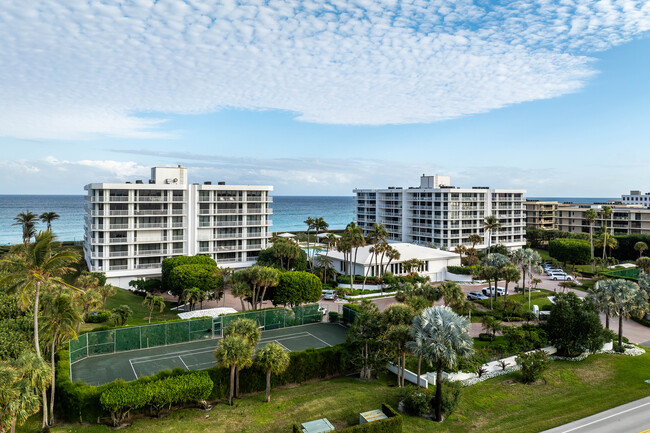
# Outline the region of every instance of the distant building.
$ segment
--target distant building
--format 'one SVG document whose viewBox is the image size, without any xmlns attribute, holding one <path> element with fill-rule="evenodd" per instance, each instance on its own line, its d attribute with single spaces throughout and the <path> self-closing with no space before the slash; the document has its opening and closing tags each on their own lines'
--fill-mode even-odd
<svg viewBox="0 0 650 433">
<path fill-rule="evenodd" d="M 146 183 L 140 180 L 123 183 L 92 183 L 87 185 L 84 252 L 89 271 L 104 272 L 109 282 L 127 288 L 129 280 L 160 276 L 161 263 L 164 258 L 179 255 L 209 254 L 221 266 L 237 268 L 250 266 L 256 262 L 260 250 L 267 247 L 270 236 L 271 186 L 226 185 L 223 181 L 214 186 L 210 181 L 203 184 L 188 184 L 186 167 L 155 167 L 151 169 L 151 179 Z"/>
<path fill-rule="evenodd" d="M 460 266 L 461 259 L 459 254 L 454 253 L 408 243 L 394 243 L 389 244 L 400 253 L 400 259 L 391 261 L 385 256 L 381 261 L 381 255 L 376 257 L 370 252 L 371 244 L 358 249 L 352 271 L 353 275 L 376 276 L 380 274 L 382 264 L 387 265 L 386 272 L 390 272 L 395 275 L 406 275 L 407 273 L 402 265 L 405 261 L 413 259 L 421 260 L 424 264 L 416 271 L 423 276 L 429 276 L 432 281 L 445 281 L 447 266 Z M 348 274 L 348 264 L 344 259 L 343 253 L 336 251 L 329 251 L 328 256 L 332 261 L 332 267 L 341 274 Z"/>
<path fill-rule="evenodd" d="M 384 224 L 391 240 L 452 249 L 461 244 L 472 246 L 467 239 L 469 235 L 478 234 L 484 240 L 476 248 L 487 248 L 487 235 L 483 229 L 483 222 L 485 217 L 493 215 L 501 222 L 501 230 L 491 233 L 491 245 L 502 244 L 511 249 L 519 248 L 525 245 L 525 216 L 524 211 L 525 189 L 491 189 L 487 187 L 459 188 L 450 186 L 450 178 L 446 176 L 430 176 L 422 175 L 419 187 L 411 187 L 407 189 L 400 187 L 389 187 L 385 189 L 355 189 L 356 199 L 356 216 L 357 222 L 367 236 L 371 232 L 374 223 Z"/>
<path fill-rule="evenodd" d="M 631 190 L 630 194 L 621 196 L 623 204 L 636 205 L 640 205 L 646 208 L 650 208 L 650 192 L 644 194 L 638 190 Z"/>
<path fill-rule="evenodd" d="M 525 204 L 526 214 L 526 227 L 545 230 L 555 230 L 556 228 L 555 216 L 558 205 L 557 201 L 526 200 Z"/>
</svg>

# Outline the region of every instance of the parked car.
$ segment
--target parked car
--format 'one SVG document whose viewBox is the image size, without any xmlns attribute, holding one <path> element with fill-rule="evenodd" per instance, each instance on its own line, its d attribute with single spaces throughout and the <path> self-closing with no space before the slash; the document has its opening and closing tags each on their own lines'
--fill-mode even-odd
<svg viewBox="0 0 650 433">
<path fill-rule="evenodd" d="M 336 300 L 337 298 L 337 296 L 334 290 L 325 290 L 322 297 L 323 300 Z"/>
<path fill-rule="evenodd" d="M 550 276 L 551 275 L 555 273 L 563 273 L 565 272 L 561 269 L 557 268 L 550 268 L 546 270 L 545 271 L 546 275 Z"/>
<path fill-rule="evenodd" d="M 554 273 L 550 275 L 551 280 L 558 281 L 572 281 L 573 279 L 573 277 L 565 273 Z"/>
<path fill-rule="evenodd" d="M 482 293 L 487 297 L 491 296 L 495 293 L 493 292 L 494 288 L 492 287 L 486 287 L 482 289 Z M 504 296 L 505 294 L 505 289 L 502 287 L 496 287 L 496 292 L 497 296 Z"/>
<path fill-rule="evenodd" d="M 489 299 L 487 296 L 480 292 L 474 291 L 467 293 L 467 300 L 478 300 Z"/>
</svg>

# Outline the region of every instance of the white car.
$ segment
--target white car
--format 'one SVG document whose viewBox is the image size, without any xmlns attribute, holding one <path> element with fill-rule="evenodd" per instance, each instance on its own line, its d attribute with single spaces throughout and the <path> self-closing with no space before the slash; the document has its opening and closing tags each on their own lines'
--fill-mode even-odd
<svg viewBox="0 0 650 433">
<path fill-rule="evenodd" d="M 322 299 L 325 300 L 336 300 L 337 296 L 334 290 L 325 290 L 323 293 Z"/>
<path fill-rule="evenodd" d="M 493 289 L 495 288 L 491 287 L 486 287 L 482 289 L 482 293 L 486 296 L 491 296 L 494 294 Z M 496 287 L 496 292 L 497 296 L 504 296 L 505 294 L 505 289 L 502 287 Z"/>
<path fill-rule="evenodd" d="M 562 269 L 554 268 L 549 268 L 545 270 L 545 273 L 549 276 L 553 274 L 560 273 L 564 273 Z"/>
<path fill-rule="evenodd" d="M 573 279 L 574 278 L 565 273 L 554 273 L 550 275 L 551 280 L 558 281 L 572 281 Z"/>
</svg>

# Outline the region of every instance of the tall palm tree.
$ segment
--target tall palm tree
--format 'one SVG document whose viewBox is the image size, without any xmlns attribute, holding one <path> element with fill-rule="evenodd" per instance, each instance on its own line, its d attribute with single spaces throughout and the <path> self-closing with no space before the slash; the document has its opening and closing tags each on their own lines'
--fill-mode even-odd
<svg viewBox="0 0 650 433">
<path fill-rule="evenodd" d="M 363 234 L 363 230 L 353 222 L 348 225 L 346 229 L 349 234 L 350 248 L 354 250 L 354 259 L 352 259 L 352 255 L 350 251 L 350 279 L 351 289 L 355 288 L 354 287 L 354 279 L 356 272 L 352 274 L 354 266 L 356 269 L 357 256 L 359 247 L 365 246 L 366 244 L 365 238 Z"/>
<path fill-rule="evenodd" d="M 617 350 L 623 352 L 622 340 L 623 332 L 623 319 L 633 316 L 640 316 L 647 309 L 648 303 L 648 296 L 646 292 L 640 289 L 636 282 L 619 279 L 611 281 L 612 287 L 612 304 L 611 313 L 619 317 L 618 342 Z"/>
<path fill-rule="evenodd" d="M 97 287 L 97 290 L 100 295 L 102 299 L 102 309 L 106 310 L 106 303 L 107 299 L 111 297 L 115 294 L 117 290 L 114 286 L 109 284 L 105 284 L 105 285 Z"/>
<path fill-rule="evenodd" d="M 428 349 L 427 343 L 425 338 L 420 327 L 417 327 L 413 324 L 410 329 L 410 340 L 406 344 L 406 348 L 412 355 L 416 356 L 418 361 L 417 366 L 417 382 L 416 386 L 421 388 L 421 367 L 423 358 L 426 353 Z M 420 316 L 415 316 L 414 321 Z"/>
<path fill-rule="evenodd" d="M 319 237 L 318 237 L 321 231 L 325 232 L 329 227 L 329 224 L 321 217 L 317 218 L 316 218 L 313 225 L 316 232 L 316 241 L 320 241 Z M 313 268 L 313 264 L 315 253 L 313 257 L 312 255 L 312 266 Z"/>
<path fill-rule="evenodd" d="M 235 336 L 243 338 L 254 351 L 261 337 L 260 325 L 255 320 L 243 318 L 240 318 L 230 323 L 224 331 L 224 336 Z M 239 397 L 240 372 L 246 365 L 236 366 L 235 371 L 235 376 L 236 380 L 234 393 L 235 397 Z"/>
<path fill-rule="evenodd" d="M 310 269 L 311 269 L 311 265 L 310 254 L 311 253 L 310 246 L 310 233 L 313 228 L 316 221 L 316 219 L 312 217 L 308 217 L 304 222 L 307 226 L 307 243 L 308 261 L 310 265 Z"/>
<path fill-rule="evenodd" d="M 230 386 L 229 403 L 232 407 L 235 388 L 235 373 L 236 369 L 251 365 L 254 349 L 245 338 L 237 335 L 230 335 L 220 340 L 215 351 L 214 355 L 217 360 L 218 365 L 230 369 Z"/>
<path fill-rule="evenodd" d="M 491 298 L 491 309 L 493 308 L 493 304 L 492 299 L 496 302 L 497 296 L 497 287 L 500 274 L 505 267 L 510 264 L 509 259 L 505 256 L 501 254 L 497 253 L 490 253 L 483 261 L 484 265 L 490 267 L 494 268 L 494 289 Z"/>
<path fill-rule="evenodd" d="M 613 280 L 600 280 L 594 285 L 589 294 L 589 297 L 595 305 L 597 309 L 605 314 L 605 320 L 606 328 L 610 330 L 610 320 L 613 298 Z"/>
<path fill-rule="evenodd" d="M 255 359 L 262 369 L 266 371 L 266 395 L 265 402 L 270 402 L 271 380 L 271 373 L 278 375 L 283 373 L 289 367 L 290 359 L 287 351 L 277 343 L 270 343 L 257 353 Z"/>
<path fill-rule="evenodd" d="M 515 251 L 512 257 L 512 262 L 520 267 L 522 276 L 522 285 L 525 289 L 526 283 L 526 274 L 527 272 L 532 279 L 533 272 L 537 269 L 542 260 L 540 255 L 535 250 L 528 248 L 523 248 Z"/>
<path fill-rule="evenodd" d="M 424 359 L 436 367 L 436 381 L 435 412 L 437 421 L 442 421 L 442 373 L 444 368 L 453 368 L 457 365 L 459 358 L 467 358 L 473 354 L 473 340 L 469 334 L 470 325 L 468 319 L 457 315 L 451 308 L 444 306 L 435 306 L 426 309 L 414 319 L 412 325 L 423 338 L 428 349 L 424 354 Z"/>
<path fill-rule="evenodd" d="M 585 213 L 585 218 L 589 225 L 590 244 L 591 258 L 591 267 L 592 273 L 595 272 L 594 265 L 594 251 L 593 228 L 593 224 L 596 220 L 598 216 L 597 212 L 593 209 L 588 209 Z"/>
<path fill-rule="evenodd" d="M 389 245 L 388 245 L 387 249 L 386 256 L 389 259 L 383 270 L 382 277 L 382 279 L 385 273 L 386 269 L 388 269 L 390 265 L 393 260 L 398 260 L 402 257 L 401 256 L 400 252 L 396 249 Z"/>
<path fill-rule="evenodd" d="M 384 225 L 380 224 L 374 223 L 373 228 L 370 232 L 368 238 L 371 244 L 375 244 L 384 241 L 388 238 L 388 233 Z"/>
<path fill-rule="evenodd" d="M 52 222 L 53 221 L 58 219 L 61 217 L 55 212 L 43 212 L 39 217 L 41 221 L 47 225 L 47 230 L 51 230 Z"/>
<path fill-rule="evenodd" d="M 603 220 L 604 224 L 603 239 L 603 254 L 602 258 L 606 263 L 607 259 L 606 248 L 609 243 L 608 239 L 611 235 L 611 233 L 608 233 L 608 221 L 613 214 L 611 206 L 603 206 L 601 209 L 601 216 Z"/>
<path fill-rule="evenodd" d="M 38 216 L 27 209 L 26 211 L 18 214 L 14 219 L 15 223 L 11 225 L 21 226 L 22 232 L 23 244 L 27 245 L 32 237 L 36 235 L 36 229 L 35 227 L 37 222 Z"/>
<path fill-rule="evenodd" d="M 507 300 L 508 292 L 508 288 L 509 282 L 517 282 L 521 278 L 522 274 L 516 266 L 512 265 L 506 265 L 502 271 L 502 276 L 505 282 L 504 307 Z"/>
<path fill-rule="evenodd" d="M 490 254 L 491 244 L 491 238 L 493 233 L 501 229 L 501 225 L 498 219 L 495 216 L 491 215 L 484 218 L 483 227 L 487 233 L 488 239 L 487 253 Z"/>
<path fill-rule="evenodd" d="M 475 246 L 483 241 L 483 238 L 478 234 L 475 233 L 468 236 L 467 241 L 471 243 L 472 245 L 472 249 L 475 250 Z"/>
<path fill-rule="evenodd" d="M 597 237 L 595 242 L 596 246 L 602 247 L 603 251 L 603 257 L 601 261 L 604 270 L 607 265 L 608 261 L 607 250 L 608 247 L 611 250 L 618 248 L 618 243 L 617 239 L 613 237 L 605 230 L 602 234 Z"/>
<path fill-rule="evenodd" d="M 58 345 L 77 338 L 76 326 L 84 320 L 75 308 L 71 297 L 64 294 L 56 297 L 53 302 L 45 322 L 44 330 L 50 335 L 51 342 L 50 353 L 51 368 L 54 373 L 55 370 L 55 361 L 56 347 Z M 52 374 L 51 382 L 50 401 L 50 426 L 54 423 L 55 376 L 56 375 Z"/>
</svg>

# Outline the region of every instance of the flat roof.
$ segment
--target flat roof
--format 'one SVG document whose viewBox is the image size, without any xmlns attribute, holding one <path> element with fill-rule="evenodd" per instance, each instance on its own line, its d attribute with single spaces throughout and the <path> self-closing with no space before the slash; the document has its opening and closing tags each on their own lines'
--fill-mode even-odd
<svg viewBox="0 0 650 433">
<path fill-rule="evenodd" d="M 399 263 L 410 259 L 429 260 L 440 260 L 460 257 L 460 255 L 455 253 L 404 242 L 397 242 L 388 244 L 400 252 L 400 259 L 391 261 L 393 263 Z M 374 245 L 368 245 L 360 247 L 356 253 L 356 264 L 370 264 L 375 262 L 375 258 L 369 249 Z M 345 255 L 341 252 L 335 251 L 329 251 L 328 257 L 339 260 L 343 260 Z M 385 255 L 382 262 L 380 255 L 377 259 L 377 263 L 387 263 L 389 259 Z M 321 255 L 325 255 L 323 252 Z"/>
</svg>

